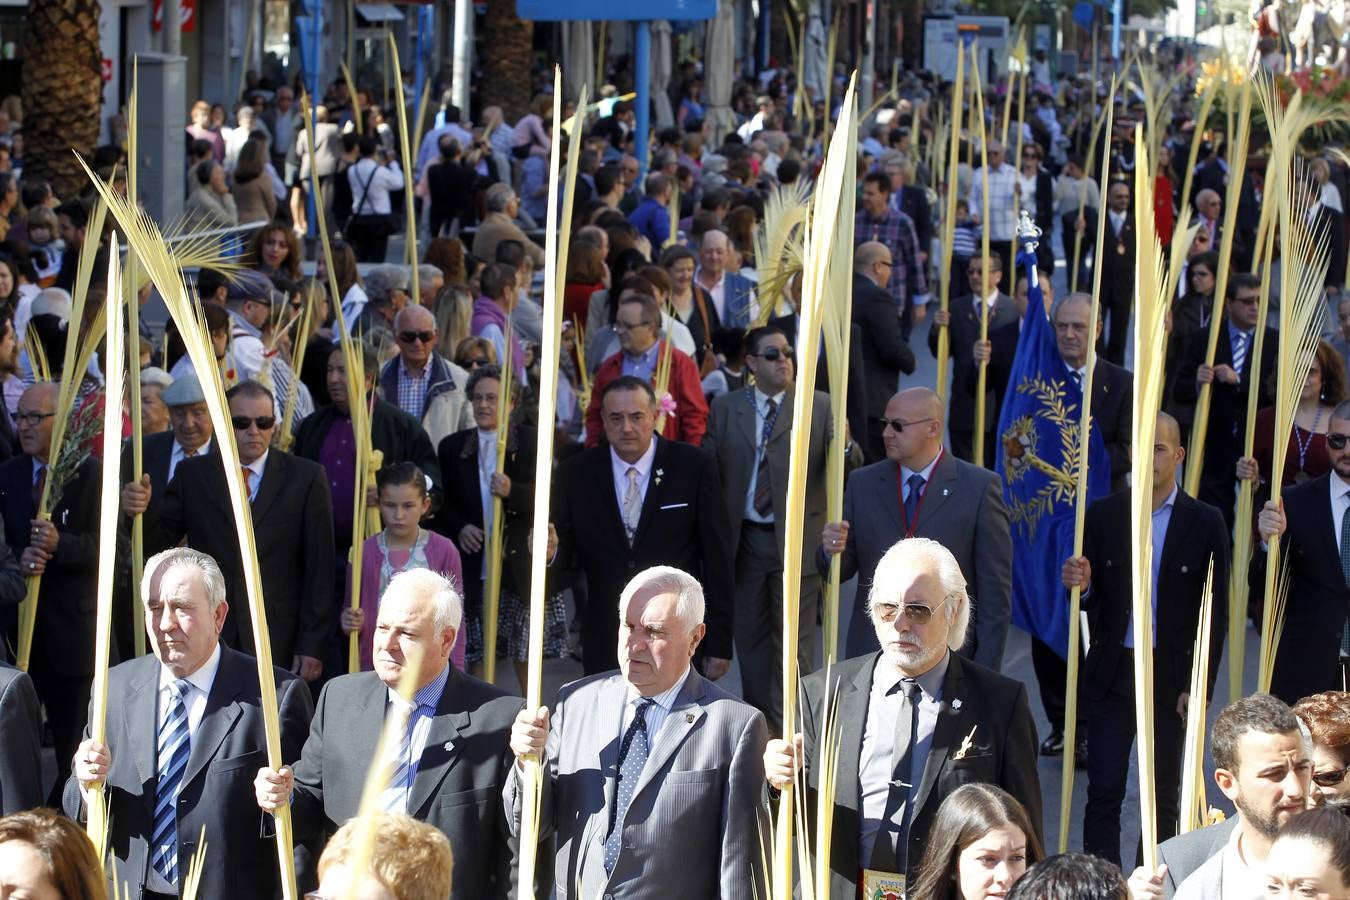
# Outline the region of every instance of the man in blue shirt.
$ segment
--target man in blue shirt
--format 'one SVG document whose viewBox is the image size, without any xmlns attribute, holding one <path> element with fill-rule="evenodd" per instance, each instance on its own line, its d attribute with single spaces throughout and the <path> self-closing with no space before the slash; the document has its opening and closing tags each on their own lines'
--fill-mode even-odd
<svg viewBox="0 0 1350 900">
<path fill-rule="evenodd" d="M 654 172 L 647 175 L 644 185 L 645 196 L 629 216 L 630 223 L 644 236 L 648 238 L 654 250 L 658 250 L 664 246 L 670 235 L 670 216 L 667 208 L 672 188 L 670 177 L 660 172 Z"/>
</svg>

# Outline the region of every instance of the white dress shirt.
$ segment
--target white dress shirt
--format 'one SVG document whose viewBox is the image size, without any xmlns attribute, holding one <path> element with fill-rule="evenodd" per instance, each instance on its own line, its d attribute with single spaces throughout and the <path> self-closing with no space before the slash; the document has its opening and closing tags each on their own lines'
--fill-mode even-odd
<svg viewBox="0 0 1350 900">
<path fill-rule="evenodd" d="M 180 443 L 175 439 L 172 446 L 170 457 L 167 480 L 172 481 L 178 464 L 184 459 L 188 457 L 186 452 Z M 193 454 L 193 456 L 201 456 L 206 454 L 210 451 L 211 443 L 211 438 L 208 438 Z"/>
<path fill-rule="evenodd" d="M 769 418 L 768 404 L 771 399 L 777 406 L 777 415 L 781 415 L 786 391 L 781 391 L 771 398 L 764 394 L 756 387 L 753 392 L 756 415 L 754 430 L 754 438 L 756 443 L 755 464 L 751 469 L 751 475 L 745 499 L 744 518 L 749 521 L 765 524 L 773 523 L 774 519 L 772 512 L 766 516 L 759 515 L 754 508 L 754 502 L 757 486 L 757 480 L 760 458 L 765 451 L 764 428 Z"/>
<path fill-rule="evenodd" d="M 624 508 L 624 499 L 628 490 L 628 469 L 633 468 L 637 469 L 640 506 L 644 504 L 652 470 L 655 452 L 656 442 L 654 437 L 647 450 L 638 460 L 631 464 L 622 460 L 611 446 L 610 451 L 614 486 L 621 519 Z"/>
<path fill-rule="evenodd" d="M 655 702 L 646 709 L 645 716 L 649 750 L 653 748 L 660 729 L 670 714 L 674 702 L 690 675 L 687 668 L 684 675 L 668 690 L 650 698 Z M 638 693 L 630 684 L 619 729 L 620 741 L 634 718 L 638 704 L 643 699 Z"/>
<path fill-rule="evenodd" d="M 381 166 L 372 158 L 363 158 L 347 169 L 347 176 L 352 192 L 352 215 L 388 215 L 391 211 L 390 192 L 398 190 L 404 186 L 403 171 L 392 164 Z M 366 188 L 367 178 L 370 184 Z"/>
<path fill-rule="evenodd" d="M 1337 542 L 1338 552 L 1341 548 L 1341 542 L 1342 522 L 1346 512 L 1350 507 L 1350 483 L 1348 483 L 1333 472 L 1329 477 L 1330 499 L 1332 518 L 1332 532 Z"/>
<path fill-rule="evenodd" d="M 270 450 L 264 452 L 262 456 L 252 462 L 241 467 L 249 470 L 253 473 L 247 486 L 249 494 L 249 501 L 251 502 L 255 499 L 264 474 L 266 463 Z"/>
<path fill-rule="evenodd" d="M 189 740 L 194 737 L 203 717 L 208 697 L 218 670 L 221 654 L 220 646 L 218 642 L 213 653 L 203 665 L 184 679 L 189 688 L 184 691 L 183 700 L 188 713 Z M 161 665 L 160 670 L 158 706 L 158 721 L 161 726 L 169 714 L 172 702 L 169 686 L 179 679 L 168 668 Z"/>
</svg>

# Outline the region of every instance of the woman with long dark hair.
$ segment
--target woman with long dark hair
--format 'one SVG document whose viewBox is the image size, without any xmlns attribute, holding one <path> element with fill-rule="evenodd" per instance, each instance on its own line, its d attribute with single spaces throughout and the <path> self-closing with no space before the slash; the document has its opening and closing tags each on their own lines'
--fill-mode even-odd
<svg viewBox="0 0 1350 900">
<path fill-rule="evenodd" d="M 923 858 L 913 886 L 907 893 L 909 900 L 983 900 L 990 895 L 1003 896 L 1028 868 L 1042 858 L 1042 850 L 1027 812 L 1017 800 L 999 787 L 986 784 L 966 784 L 953 791 L 941 804 L 930 829 Z"/>
</svg>

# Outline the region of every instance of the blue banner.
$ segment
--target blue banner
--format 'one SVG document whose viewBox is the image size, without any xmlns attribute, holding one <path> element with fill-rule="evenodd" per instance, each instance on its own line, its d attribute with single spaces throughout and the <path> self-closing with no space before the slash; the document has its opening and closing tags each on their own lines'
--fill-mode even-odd
<svg viewBox="0 0 1350 900">
<path fill-rule="evenodd" d="M 1062 563 L 1072 554 L 1076 496 L 1081 459 L 1080 424 L 1082 391 L 1058 351 L 1054 330 L 1047 316 L 1035 266 L 1035 255 L 1022 249 L 1017 266 L 1028 273 L 1028 303 L 998 425 L 995 470 L 1001 475 L 1012 527 L 1013 567 L 1012 621 L 1066 657 L 1068 640 L 1068 602 L 1061 578 Z M 1100 432 L 1091 428 L 1088 455 L 1088 502 L 1107 495 L 1110 490 L 1110 461 Z"/>
</svg>

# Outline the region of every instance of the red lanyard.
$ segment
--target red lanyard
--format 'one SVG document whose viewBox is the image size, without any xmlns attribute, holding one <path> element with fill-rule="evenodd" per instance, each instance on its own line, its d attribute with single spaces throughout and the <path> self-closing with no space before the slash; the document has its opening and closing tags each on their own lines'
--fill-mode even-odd
<svg viewBox="0 0 1350 900">
<path fill-rule="evenodd" d="M 913 538 L 917 530 L 921 510 L 927 490 L 931 483 L 931 474 L 935 472 L 937 463 L 945 452 L 945 447 L 943 447 L 934 461 L 929 479 L 925 479 L 915 510 L 915 520 L 912 524 L 907 521 L 903 494 L 904 488 L 904 482 L 901 477 L 904 468 L 897 463 L 897 495 L 904 531 L 904 538 Z"/>
</svg>

